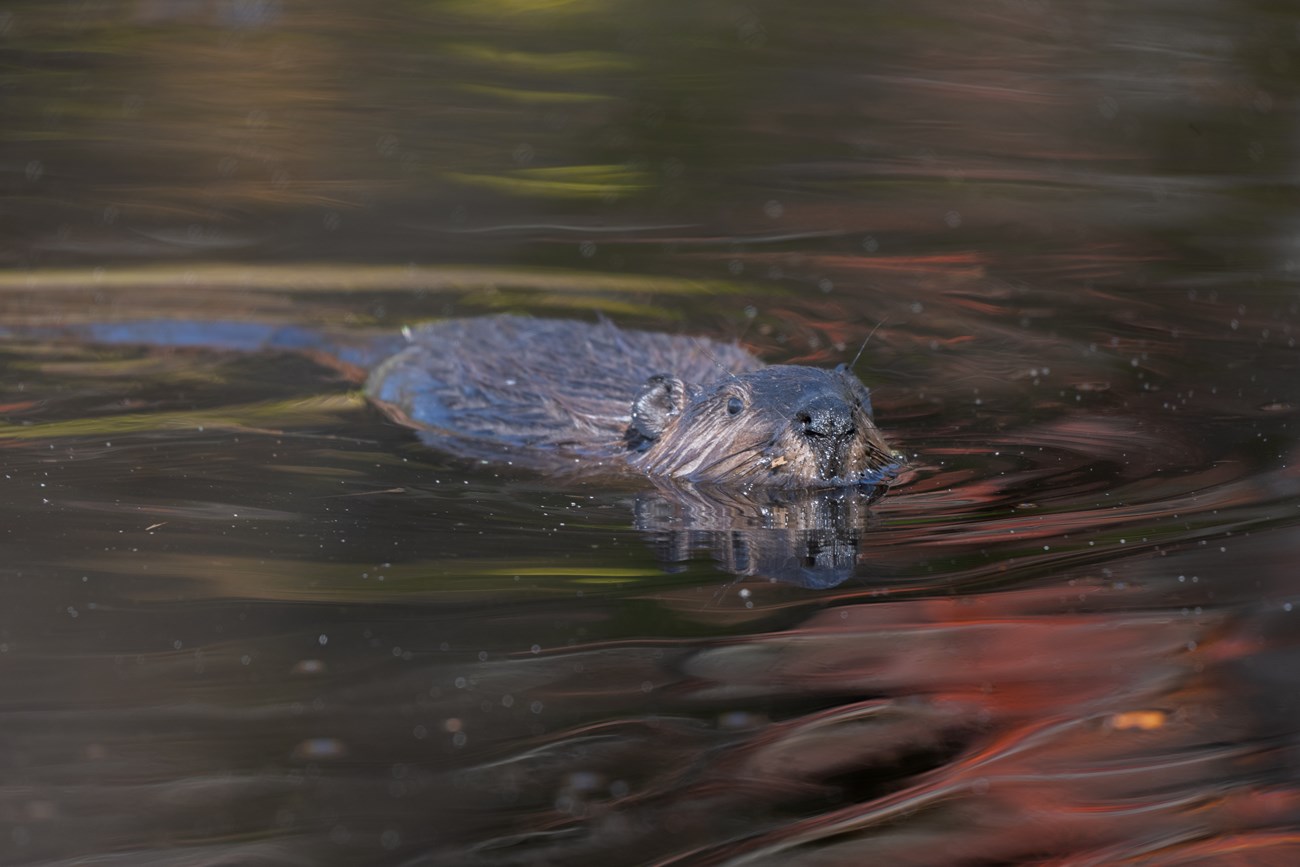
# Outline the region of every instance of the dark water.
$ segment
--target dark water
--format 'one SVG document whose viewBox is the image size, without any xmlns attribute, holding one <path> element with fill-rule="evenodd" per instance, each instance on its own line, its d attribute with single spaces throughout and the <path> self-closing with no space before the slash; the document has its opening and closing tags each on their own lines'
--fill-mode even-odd
<svg viewBox="0 0 1300 867">
<path fill-rule="evenodd" d="M 332 369 L 295 355 L 5 341 L 0 359 L 0 862 L 18 864 L 1290 865 L 1300 861 L 1300 469 L 1300 290 L 1300 15 L 1287 4 L 1258 2 L 719 3 L 405 2 L 381 6 L 290 0 L 144 0 L 114 3 L 11 2 L 0 14 L 0 325 L 169 317 L 279 322 L 341 330 L 509 310 L 736 339 L 771 362 L 848 363 L 871 333 L 856 372 L 873 387 L 877 421 L 911 464 L 885 498 L 849 509 L 836 581 L 802 582 L 757 554 L 799 510 L 776 508 L 707 526 L 645 486 L 558 478 L 440 455 L 385 418 Z"/>
</svg>

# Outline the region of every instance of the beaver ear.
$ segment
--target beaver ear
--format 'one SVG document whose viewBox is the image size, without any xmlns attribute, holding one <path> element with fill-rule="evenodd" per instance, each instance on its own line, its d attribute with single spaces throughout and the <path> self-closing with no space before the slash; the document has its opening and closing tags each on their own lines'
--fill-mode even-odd
<svg viewBox="0 0 1300 867">
<path fill-rule="evenodd" d="M 669 421 L 680 413 L 685 401 L 686 389 L 682 380 L 667 374 L 657 374 L 649 378 L 633 401 L 631 416 L 631 427 L 647 440 L 657 439 L 664 431 Z"/>
<path fill-rule="evenodd" d="M 837 366 L 835 370 L 846 382 L 865 411 L 868 417 L 874 420 L 874 415 L 869 390 L 846 365 L 842 364 Z"/>
</svg>

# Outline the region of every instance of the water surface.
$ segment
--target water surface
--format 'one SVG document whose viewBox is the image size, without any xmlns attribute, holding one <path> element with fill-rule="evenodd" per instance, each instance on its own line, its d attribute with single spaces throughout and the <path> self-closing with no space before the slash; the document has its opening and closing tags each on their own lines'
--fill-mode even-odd
<svg viewBox="0 0 1300 867">
<path fill-rule="evenodd" d="M 872 389 L 878 423 L 909 465 L 883 499 L 840 507 L 845 533 L 810 540 L 793 562 L 772 516 L 668 499 L 650 483 L 558 477 L 438 454 L 366 403 L 354 383 L 309 356 L 10 339 L 0 344 L 0 861 L 17 864 L 900 864 L 1292 864 L 1299 858 L 1297 618 L 1300 483 L 1296 172 L 1300 19 L 1283 5 L 1254 2 L 721 4 L 408 2 L 370 13 L 345 3 L 156 1 L 91 4 L 14 2 L 0 16 L 0 324 L 8 328 L 160 317 L 281 323 L 339 333 L 504 310 L 735 339 L 770 362 L 851 363 Z"/>
</svg>

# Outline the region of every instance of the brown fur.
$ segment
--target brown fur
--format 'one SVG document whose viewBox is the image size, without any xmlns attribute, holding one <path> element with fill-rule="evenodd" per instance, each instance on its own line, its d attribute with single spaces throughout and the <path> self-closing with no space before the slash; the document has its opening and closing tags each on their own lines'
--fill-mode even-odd
<svg viewBox="0 0 1300 867">
<path fill-rule="evenodd" d="M 367 387 L 372 398 L 395 417 L 421 430 L 425 439 L 443 449 L 473 457 L 512 457 L 526 464 L 552 464 L 557 458 L 628 466 L 651 475 L 707 483 L 817 487 L 876 482 L 897 462 L 872 421 L 867 390 L 851 373 L 800 366 L 766 366 L 736 345 L 686 337 L 620 329 L 611 324 L 496 316 L 435 323 L 410 331 L 408 346 L 374 370 Z"/>
</svg>

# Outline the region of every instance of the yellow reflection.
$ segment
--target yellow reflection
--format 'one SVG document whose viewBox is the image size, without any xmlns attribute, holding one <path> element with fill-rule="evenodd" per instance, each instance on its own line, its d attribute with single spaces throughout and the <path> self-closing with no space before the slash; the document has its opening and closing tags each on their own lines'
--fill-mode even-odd
<svg viewBox="0 0 1300 867">
<path fill-rule="evenodd" d="M 538 168 L 517 170 L 506 175 L 490 175 L 454 172 L 446 174 L 448 178 L 463 183 L 513 194 L 549 197 L 584 198 L 599 198 L 624 195 L 651 188 L 650 177 L 647 173 L 616 165 L 591 165 Z"/>
<path fill-rule="evenodd" d="M 1162 711 L 1154 710 L 1142 710 L 1117 713 L 1109 718 L 1108 723 L 1111 728 L 1118 730 L 1132 730 L 1153 731 L 1161 728 L 1167 723 L 1167 714 Z"/>
<path fill-rule="evenodd" d="M 549 104 L 595 102 L 608 101 L 614 97 L 603 94 L 560 91 L 547 91 L 529 90 L 483 85 L 466 84 L 458 88 L 464 92 L 528 104 Z"/>
<path fill-rule="evenodd" d="M 523 71 L 550 73 L 600 73 L 618 71 L 631 68 L 633 64 L 618 55 L 597 51 L 581 51 L 546 53 L 502 50 L 492 45 L 467 43 L 445 45 L 439 50 L 444 54 L 480 61 L 499 67 L 509 67 Z"/>
</svg>

